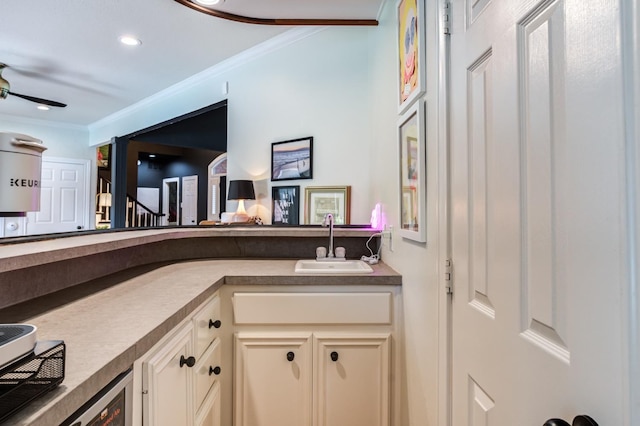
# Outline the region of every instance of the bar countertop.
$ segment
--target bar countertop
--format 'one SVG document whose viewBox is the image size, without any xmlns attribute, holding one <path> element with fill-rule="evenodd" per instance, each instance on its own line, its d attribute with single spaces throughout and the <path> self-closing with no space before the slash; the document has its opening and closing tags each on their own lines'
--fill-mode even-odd
<svg viewBox="0 0 640 426">
<path fill-rule="evenodd" d="M 12 425 L 57 425 L 69 416 L 120 372 L 130 368 L 134 362 L 223 285 L 285 285 L 289 286 L 328 285 L 370 285 L 400 286 L 402 281 L 400 275 L 383 263 L 373 265 L 374 272 L 370 274 L 334 275 L 330 274 L 304 275 L 294 273 L 295 259 L 209 258 L 141 263 L 130 268 L 117 269 L 112 273 L 38 297 L 0 309 L 0 323 L 28 323 L 36 326 L 38 340 L 64 340 L 66 347 L 66 370 L 64 382 L 56 389 L 33 401 L 25 408 L 7 420 Z M 32 259 L 39 255 L 64 265 L 76 252 L 98 254 L 115 248 L 134 247 L 169 238 L 210 238 L 212 231 L 218 236 L 242 238 L 248 245 L 255 236 L 264 237 L 265 231 L 230 228 L 223 230 L 168 230 L 153 232 L 147 231 L 94 235 L 64 239 L 0 246 L 0 258 L 8 262 L 3 268 L 31 269 L 39 267 Z M 278 236 L 313 236 L 315 231 L 290 229 L 286 231 L 274 230 Z M 362 231 L 342 231 L 360 236 Z M 320 235 L 326 235 L 326 229 L 320 229 Z"/>
</svg>

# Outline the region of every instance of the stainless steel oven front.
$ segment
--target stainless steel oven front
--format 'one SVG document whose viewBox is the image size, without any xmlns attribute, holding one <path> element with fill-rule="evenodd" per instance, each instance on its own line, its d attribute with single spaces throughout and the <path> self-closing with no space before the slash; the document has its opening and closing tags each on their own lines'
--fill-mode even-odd
<svg viewBox="0 0 640 426">
<path fill-rule="evenodd" d="M 92 398 L 64 422 L 60 426 L 132 426 L 133 421 L 132 417 L 133 387 L 133 373 L 131 369 L 124 372 L 117 377 L 108 385 Z"/>
</svg>

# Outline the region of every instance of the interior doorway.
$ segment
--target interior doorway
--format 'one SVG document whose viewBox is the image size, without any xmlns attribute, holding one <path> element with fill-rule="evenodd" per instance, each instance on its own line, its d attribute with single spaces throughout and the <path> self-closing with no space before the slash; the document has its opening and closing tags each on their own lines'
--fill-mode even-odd
<svg viewBox="0 0 640 426">
<path fill-rule="evenodd" d="M 179 225 L 180 209 L 179 201 L 181 196 L 180 191 L 180 177 L 164 178 L 163 181 L 163 193 L 162 200 L 164 216 L 162 217 L 163 226 Z"/>
<path fill-rule="evenodd" d="M 112 143 L 114 160 L 112 191 L 113 195 L 112 224 L 114 228 L 127 227 L 126 213 L 127 197 L 131 194 L 135 194 L 137 187 L 160 188 L 160 194 L 165 195 L 165 178 L 199 175 L 197 216 L 194 221 L 205 220 L 209 209 L 207 205 L 207 166 L 216 157 L 227 150 L 227 102 L 223 101 L 126 135 L 113 138 Z M 177 197 L 174 202 L 161 201 L 163 218 L 158 221 L 163 225 L 181 225 L 182 208 L 179 204 L 184 190 L 178 182 L 171 190 Z M 169 210 L 164 209 L 171 204 Z"/>
<path fill-rule="evenodd" d="M 227 153 L 223 153 L 210 163 L 208 169 L 208 173 L 207 200 L 208 204 L 207 213 L 207 221 L 219 221 L 221 213 L 225 211 L 226 189 L 227 161 Z"/>
</svg>

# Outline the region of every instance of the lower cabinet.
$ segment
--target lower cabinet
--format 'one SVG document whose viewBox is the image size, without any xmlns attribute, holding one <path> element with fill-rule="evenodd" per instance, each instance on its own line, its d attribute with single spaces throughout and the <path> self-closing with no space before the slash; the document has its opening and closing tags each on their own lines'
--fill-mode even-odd
<svg viewBox="0 0 640 426">
<path fill-rule="evenodd" d="M 194 312 L 181 324 L 173 330 L 161 341 L 135 363 L 134 369 L 138 368 L 141 372 L 141 385 L 142 389 L 141 412 L 142 422 L 134 418 L 134 425 L 139 424 L 146 426 L 221 426 L 221 395 L 219 379 L 222 372 L 221 359 L 221 340 L 218 335 L 220 310 L 219 297 L 215 296 Z"/>
<path fill-rule="evenodd" d="M 192 351 L 192 324 L 185 324 L 171 341 L 164 345 L 151 357 L 143 363 L 143 424 L 147 426 L 160 426 L 193 425 L 193 406 L 194 402 L 193 375 L 186 363 Z"/>
<path fill-rule="evenodd" d="M 390 333 L 359 333 L 303 332 L 299 333 L 253 332 L 240 332 L 235 335 L 234 416 L 234 426 L 389 426 L 390 354 Z"/>
</svg>

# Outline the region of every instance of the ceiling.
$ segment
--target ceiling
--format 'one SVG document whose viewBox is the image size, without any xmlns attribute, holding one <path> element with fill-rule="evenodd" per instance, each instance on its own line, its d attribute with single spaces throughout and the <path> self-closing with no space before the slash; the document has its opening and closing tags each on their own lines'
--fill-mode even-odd
<svg viewBox="0 0 640 426">
<path fill-rule="evenodd" d="M 37 104 L 10 95 L 0 102 L 0 114 L 80 125 L 88 125 L 161 91 L 215 65 L 220 62 L 292 28 L 288 26 L 259 25 L 235 22 L 207 15 L 170 0 L 2 0 L 0 35 L 0 62 L 8 65 L 1 76 L 11 83 L 11 92 L 62 102 L 69 106 L 43 111 L 36 109 Z M 376 19 L 384 0 L 226 0 L 217 10 L 250 17 L 292 19 Z M 143 44 L 136 47 L 125 46 L 117 39 L 124 34 L 135 35 Z"/>
</svg>

